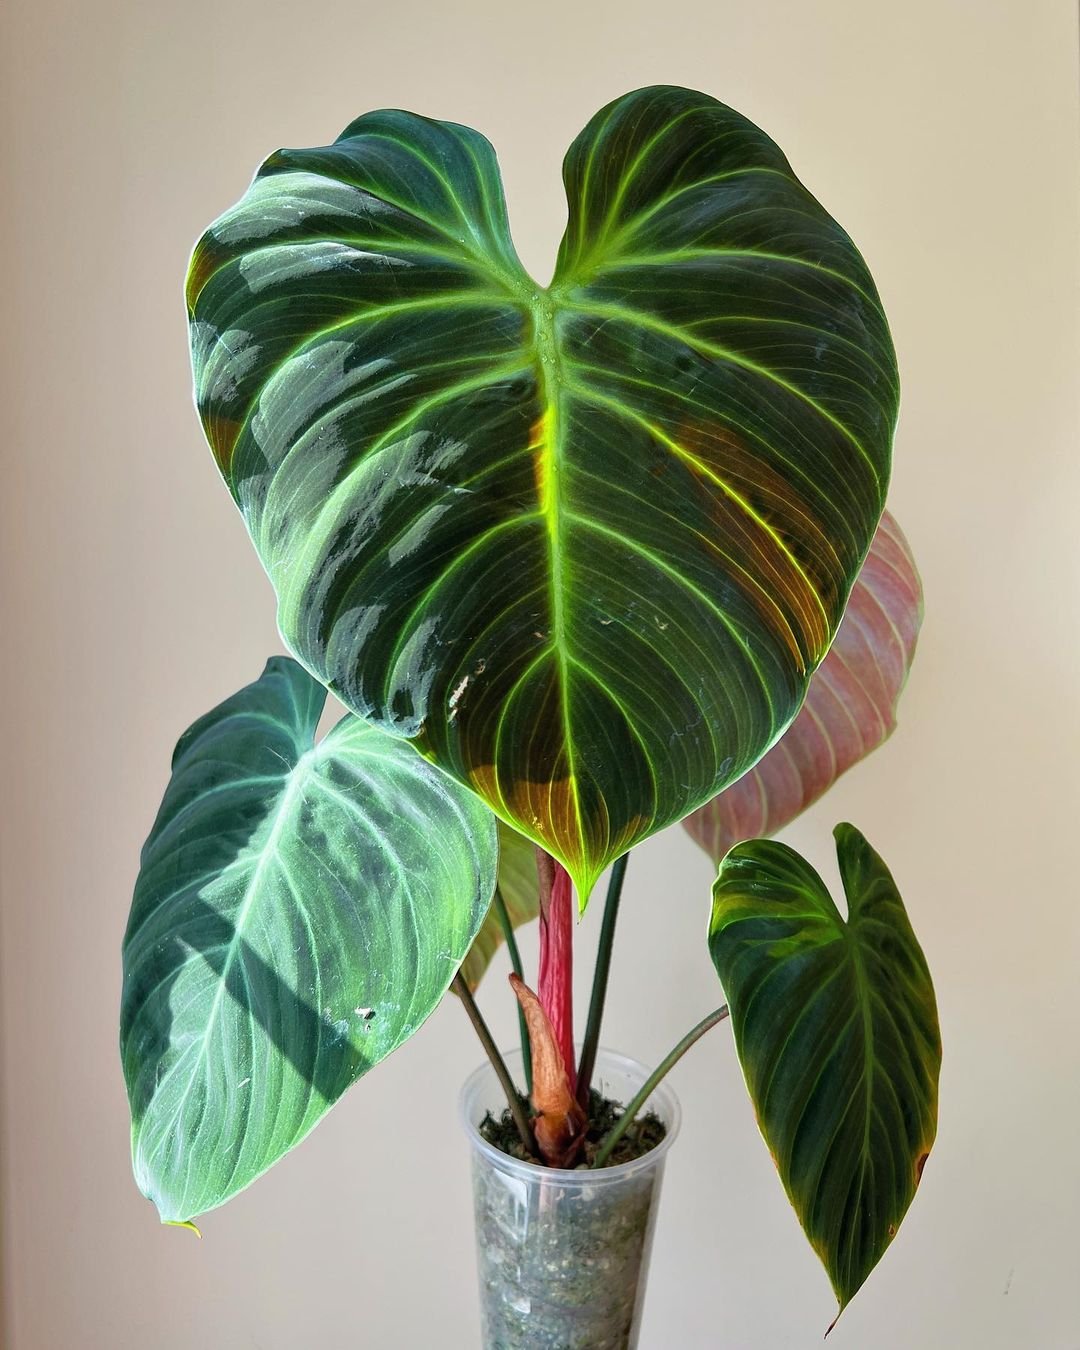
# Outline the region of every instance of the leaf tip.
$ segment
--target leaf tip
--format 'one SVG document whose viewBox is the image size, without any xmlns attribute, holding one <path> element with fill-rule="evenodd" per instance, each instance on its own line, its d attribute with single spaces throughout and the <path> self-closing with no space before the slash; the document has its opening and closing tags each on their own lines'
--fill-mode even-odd
<svg viewBox="0 0 1080 1350">
<path fill-rule="evenodd" d="M 169 1226 L 189 1230 L 194 1233 L 197 1238 L 201 1240 L 203 1236 L 198 1226 L 189 1220 L 174 1220 L 162 1219 L 163 1226 Z"/>
<path fill-rule="evenodd" d="M 834 826 L 832 834 L 838 849 L 844 847 L 846 842 L 852 839 L 859 839 L 863 838 L 860 831 L 850 822 L 841 821 Z"/>
</svg>

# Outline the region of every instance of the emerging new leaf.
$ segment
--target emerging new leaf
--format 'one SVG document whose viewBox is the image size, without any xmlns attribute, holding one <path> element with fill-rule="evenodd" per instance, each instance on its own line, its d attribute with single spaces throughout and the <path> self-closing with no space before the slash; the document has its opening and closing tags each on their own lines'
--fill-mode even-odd
<svg viewBox="0 0 1080 1350">
<path fill-rule="evenodd" d="M 131 1109 L 135 1179 L 166 1221 L 182 1221 L 219 1205 L 256 1178 L 306 1135 L 349 1085 L 413 1034 L 440 1001 L 481 923 L 495 883 L 495 821 L 480 800 L 426 763 L 410 745 L 347 715 L 318 745 L 313 741 L 326 691 L 294 661 L 275 657 L 260 677 L 192 725 L 176 746 L 170 783 L 146 845 L 124 944 L 121 1050 Z"/>
<path fill-rule="evenodd" d="M 744 839 L 774 835 L 820 797 L 840 775 L 878 747 L 895 730 L 897 706 L 913 659 L 922 615 L 922 589 L 908 543 L 893 517 L 885 511 L 830 651 L 811 679 L 806 698 L 795 720 L 773 748 L 743 777 L 683 822 L 692 837 L 719 863 L 731 846 Z"/>
<path fill-rule="evenodd" d="M 751 766 L 791 721 L 831 640 L 884 506 L 898 393 L 893 347 L 871 276 L 850 238 L 800 183 L 778 147 L 752 123 L 708 95 L 654 86 L 604 107 L 571 146 L 563 168 L 570 216 L 550 287 L 529 278 L 513 250 L 494 151 L 474 130 L 391 110 L 361 116 L 330 146 L 272 154 L 243 199 L 207 231 L 192 257 L 188 293 L 197 402 L 213 452 L 278 594 L 280 630 L 297 656 L 353 710 L 415 745 L 568 867 L 583 904 L 602 869 L 638 841 L 706 802 Z"/>
<path fill-rule="evenodd" d="M 537 1146 L 546 1164 L 559 1169 L 571 1166 L 579 1153 L 588 1123 L 585 1113 L 576 1099 L 567 1069 L 564 1052 L 539 998 L 516 974 L 510 974 L 509 980 L 525 1016 L 530 1043 L 533 1075 L 532 1105 L 536 1116 L 532 1123 Z"/>
<path fill-rule="evenodd" d="M 827 1269 L 842 1311 L 890 1244 L 912 1200 L 935 1135 L 941 1047 L 935 1000 L 929 972 L 893 880 L 881 859 L 853 826 L 841 823 L 834 833 L 849 915 L 845 923 L 819 875 L 792 849 L 775 841 L 755 840 L 736 845 L 723 861 L 716 885 L 708 945 L 730 1007 L 736 1046 L 762 1132 L 807 1237 Z"/>
</svg>

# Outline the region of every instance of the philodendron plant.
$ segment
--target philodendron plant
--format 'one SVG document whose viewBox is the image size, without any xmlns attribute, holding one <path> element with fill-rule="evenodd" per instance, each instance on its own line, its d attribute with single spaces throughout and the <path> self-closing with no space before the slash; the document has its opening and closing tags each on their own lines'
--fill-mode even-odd
<svg viewBox="0 0 1080 1350">
<path fill-rule="evenodd" d="M 626 858 L 638 842 L 680 820 L 718 864 L 706 944 L 727 1001 L 682 1039 L 661 1070 L 728 1011 L 749 1094 L 782 1182 L 844 1308 L 890 1243 L 913 1197 L 934 1136 L 940 1044 L 931 979 L 888 868 L 853 825 L 835 828 L 846 915 L 811 866 L 772 836 L 890 733 L 921 620 L 920 584 L 902 532 L 884 508 L 899 390 L 894 353 L 880 301 L 864 259 L 762 131 L 711 96 L 656 86 L 620 97 L 593 117 L 565 157 L 568 221 L 551 284 L 536 284 L 515 255 L 493 147 L 474 130 L 394 110 L 364 114 L 327 147 L 276 151 L 194 250 L 187 287 L 197 405 L 213 454 L 277 594 L 279 629 L 290 652 L 184 732 L 142 862 L 125 942 L 121 1039 L 137 1182 L 167 1223 L 187 1223 L 238 1193 L 302 1139 L 349 1086 L 415 1032 L 451 987 L 461 998 L 500 1074 L 523 1151 L 541 1166 L 604 1165 L 636 1103 L 584 1161 L 593 1069 Z M 528 1084 L 513 1083 L 475 1005 L 474 990 L 505 939 L 514 966 Z M 579 1057 L 570 1000 L 573 920 L 610 866 L 597 969 Z M 531 984 L 520 967 L 514 927 L 538 918 L 541 968 Z M 347 710 L 327 736 L 315 738 L 328 689 Z"/>
</svg>

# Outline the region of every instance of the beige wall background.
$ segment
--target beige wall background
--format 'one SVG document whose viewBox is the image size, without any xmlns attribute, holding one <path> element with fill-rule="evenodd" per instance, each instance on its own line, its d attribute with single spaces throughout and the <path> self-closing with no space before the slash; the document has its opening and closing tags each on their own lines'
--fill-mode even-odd
<svg viewBox="0 0 1080 1350">
<path fill-rule="evenodd" d="M 891 501 L 924 570 L 928 616 L 898 735 L 787 834 L 830 874 L 830 826 L 853 817 L 892 863 L 936 975 L 945 1043 L 939 1142 L 902 1235 L 829 1340 L 836 1350 L 1078 1350 L 1080 1341 L 1078 897 L 1074 848 L 1078 829 L 1078 299 L 1077 22 L 1072 0 L 662 0 L 509 2 L 201 0 L 10 0 L 3 14 L 3 555 L 2 928 L 4 1324 L 10 1350 L 292 1350 L 296 1347 L 471 1347 L 478 1343 L 466 1157 L 456 1122 L 456 1088 L 480 1055 L 460 1007 L 448 1000 L 420 1035 L 356 1089 L 293 1156 L 205 1224 L 205 1240 L 161 1227 L 129 1177 L 126 1106 L 115 1045 L 121 935 L 138 860 L 179 732 L 278 651 L 271 592 L 202 442 L 190 401 L 181 287 L 190 245 L 273 147 L 324 143 L 359 112 L 388 103 L 476 125 L 498 144 L 522 256 L 546 280 L 562 223 L 560 155 L 590 114 L 611 97 L 646 82 L 681 82 L 713 92 L 765 126 L 867 254 L 894 325 L 905 391 Z M 642 1342 L 644 1350 L 776 1350 L 817 1345 L 834 1307 L 825 1278 L 797 1229 L 755 1128 L 726 1029 L 717 1030 L 675 1072 L 686 1123 L 669 1165 Z M 657 1058 L 718 999 L 703 939 L 711 868 L 678 830 L 646 844 L 632 864 L 605 1040 L 642 1058 Z M 492 982 L 485 1004 L 505 1043 L 515 1035 L 508 999 Z M 584 967 L 600 926 L 597 907 L 579 930 Z"/>
</svg>

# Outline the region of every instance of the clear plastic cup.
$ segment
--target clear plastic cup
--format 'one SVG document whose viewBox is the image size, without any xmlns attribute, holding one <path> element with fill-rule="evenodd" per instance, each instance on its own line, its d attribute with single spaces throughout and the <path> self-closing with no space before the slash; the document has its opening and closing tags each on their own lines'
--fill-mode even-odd
<svg viewBox="0 0 1080 1350">
<path fill-rule="evenodd" d="M 488 1110 L 498 1118 L 507 1103 L 490 1064 L 486 1062 L 467 1079 L 461 1095 L 462 1118 L 471 1149 L 483 1347 L 487 1350 L 632 1350 L 637 1344 L 652 1239 L 666 1155 L 679 1130 L 680 1108 L 673 1091 L 661 1083 L 642 1109 L 655 1111 L 667 1129 L 661 1144 L 636 1160 L 600 1169 L 555 1169 L 514 1159 L 484 1140 L 478 1129 Z M 650 1070 L 626 1056 L 600 1049 L 592 1084 L 606 1096 L 627 1105 L 648 1077 Z M 516 1082 L 523 1085 L 521 1050 L 503 1055 Z"/>
</svg>

